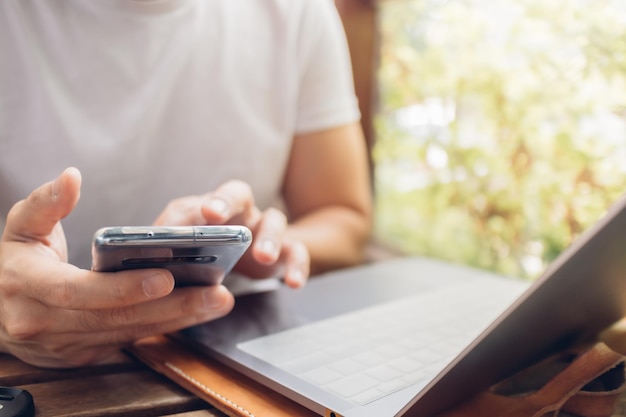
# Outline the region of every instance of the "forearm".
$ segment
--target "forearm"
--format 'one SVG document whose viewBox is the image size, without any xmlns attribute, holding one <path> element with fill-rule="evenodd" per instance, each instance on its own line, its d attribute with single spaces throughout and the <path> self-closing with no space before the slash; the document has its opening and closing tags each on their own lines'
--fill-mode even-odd
<svg viewBox="0 0 626 417">
<path fill-rule="evenodd" d="M 360 126 L 357 122 L 326 130 L 298 135 L 294 141 L 290 162 L 285 178 L 283 195 L 289 222 L 288 235 L 301 242 L 307 247 L 310 257 L 311 274 L 318 274 L 328 270 L 355 265 L 363 261 L 364 251 L 372 230 L 372 201 L 367 160 L 367 151 Z"/>
<path fill-rule="evenodd" d="M 343 206 L 327 206 L 311 212 L 291 222 L 287 232 L 289 237 L 300 240 L 308 248 L 311 260 L 311 274 L 315 275 L 330 270 L 356 265 L 364 261 L 364 252 L 372 231 L 371 213 Z"/>
</svg>

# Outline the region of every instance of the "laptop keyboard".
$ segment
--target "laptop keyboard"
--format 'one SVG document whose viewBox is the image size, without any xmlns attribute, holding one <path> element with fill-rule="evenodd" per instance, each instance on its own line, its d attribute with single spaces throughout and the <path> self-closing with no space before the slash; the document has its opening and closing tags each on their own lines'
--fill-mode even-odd
<svg viewBox="0 0 626 417">
<path fill-rule="evenodd" d="M 425 384 L 433 378 L 497 317 L 526 287 L 516 280 L 490 280 L 483 283 L 475 281 L 465 284 L 441 287 L 388 303 L 360 310 L 239 344 L 240 349 L 352 403 L 363 405 L 414 384 Z"/>
</svg>

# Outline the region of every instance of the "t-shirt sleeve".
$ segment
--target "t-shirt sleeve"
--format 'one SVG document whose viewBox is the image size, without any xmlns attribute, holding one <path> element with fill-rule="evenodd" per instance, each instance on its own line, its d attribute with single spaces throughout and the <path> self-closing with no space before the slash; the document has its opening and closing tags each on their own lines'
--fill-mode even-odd
<svg viewBox="0 0 626 417">
<path fill-rule="evenodd" d="M 352 70 L 347 42 L 343 26 L 333 0 L 308 0 L 303 12 L 298 51 L 300 71 L 296 132 L 301 133 L 326 129 L 358 121 L 360 117 L 357 99 L 355 94 Z"/>
</svg>

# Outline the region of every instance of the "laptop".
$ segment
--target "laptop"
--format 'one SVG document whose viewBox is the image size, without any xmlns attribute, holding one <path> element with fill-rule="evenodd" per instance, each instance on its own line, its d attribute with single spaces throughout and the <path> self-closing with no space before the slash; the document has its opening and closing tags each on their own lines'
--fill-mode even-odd
<svg viewBox="0 0 626 417">
<path fill-rule="evenodd" d="M 407 416 L 430 417 L 455 405 L 481 390 L 558 351 L 583 342 L 593 341 L 598 332 L 626 314 L 626 201 L 624 197 L 597 224 L 582 235 L 550 265 L 543 275 L 531 283 L 433 259 L 410 257 L 389 260 L 337 271 L 312 278 L 306 287 L 298 291 L 282 288 L 238 297 L 233 312 L 224 318 L 181 331 L 174 336 L 189 346 L 221 362 L 321 415 L 330 416 Z"/>
</svg>

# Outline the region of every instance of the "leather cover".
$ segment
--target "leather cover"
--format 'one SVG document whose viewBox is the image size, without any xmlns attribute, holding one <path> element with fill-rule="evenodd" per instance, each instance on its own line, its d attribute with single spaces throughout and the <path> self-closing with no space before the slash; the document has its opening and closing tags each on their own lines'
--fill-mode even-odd
<svg viewBox="0 0 626 417">
<path fill-rule="evenodd" d="M 512 377 L 477 395 L 465 403 L 439 416 L 444 417 L 529 417 L 558 416 L 561 410 L 581 417 L 613 417 L 620 394 L 626 388 L 624 372 L 624 357 L 614 352 L 602 343 L 598 343 L 575 351 L 563 352 Z"/>
<path fill-rule="evenodd" d="M 256 416 L 289 417 L 301 416 L 306 417 L 313 417 L 318 415 L 270 389 L 227 367 L 222 364 L 207 357 L 194 353 L 179 343 L 164 336 L 143 339 L 135 343 L 128 351 L 149 366 L 198 396 L 229 416 L 248 417 Z"/>
<path fill-rule="evenodd" d="M 625 390 L 624 357 L 612 351 L 601 342 L 580 350 L 564 352 L 500 383 L 438 417 L 533 417 L 556 416 L 563 411 L 582 417 L 609 417 L 613 415 L 620 394 Z M 131 354 L 228 415 L 240 417 L 292 417 L 296 416 L 313 417 L 317 414 L 226 366 L 212 359 L 191 351 L 179 343 L 165 336 L 145 338 L 135 343 L 129 350 Z M 327 410 L 326 416 L 341 417 Z"/>
</svg>

